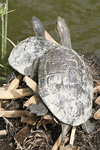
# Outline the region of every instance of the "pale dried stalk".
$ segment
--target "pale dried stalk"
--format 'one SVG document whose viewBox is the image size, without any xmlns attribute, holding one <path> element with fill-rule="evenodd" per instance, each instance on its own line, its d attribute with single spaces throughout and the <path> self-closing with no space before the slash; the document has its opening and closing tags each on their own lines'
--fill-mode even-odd
<svg viewBox="0 0 100 150">
<path fill-rule="evenodd" d="M 5 111 L 5 109 L 4 108 L 0 108 L 0 111 Z"/>
<path fill-rule="evenodd" d="M 30 132 L 30 129 L 27 125 L 25 126 L 15 135 L 14 139 L 16 143 L 17 146 L 16 149 L 23 150 L 24 150 L 23 145 L 25 138 L 27 138 Z"/>
<path fill-rule="evenodd" d="M 0 130 L 0 136 L 3 136 L 7 134 L 7 131 L 5 130 Z"/>
<path fill-rule="evenodd" d="M 52 148 L 52 150 L 57 150 L 61 143 L 61 135 L 63 134 L 60 134 L 60 135 L 55 143 Z"/>
<path fill-rule="evenodd" d="M 17 74 L 19 75 L 14 79 L 13 80 L 10 84 L 7 90 L 13 90 L 17 88 L 18 88 L 19 84 L 21 80 L 22 76 L 21 74 Z"/>
<path fill-rule="evenodd" d="M 96 104 L 100 105 L 100 95 L 95 101 Z"/>
<path fill-rule="evenodd" d="M 71 147 L 72 146 L 68 144 L 68 145 L 60 147 L 60 150 L 75 150 Z"/>
<path fill-rule="evenodd" d="M 29 111 L 21 110 L 14 110 L 10 111 L 0 111 L 0 117 L 12 118 L 16 118 L 20 117 L 25 114 L 29 114 Z"/>
<path fill-rule="evenodd" d="M 26 123 L 32 125 L 36 125 L 36 120 L 33 115 L 33 117 L 28 117 L 30 116 L 26 117 L 22 116 L 21 118 L 21 122 Z"/>
<path fill-rule="evenodd" d="M 100 119 L 100 108 L 94 115 L 95 120 L 96 119 Z"/>
<path fill-rule="evenodd" d="M 0 109 L 2 106 L 2 102 L 0 100 Z"/>
<path fill-rule="evenodd" d="M 54 43 L 58 45 L 58 44 L 51 36 L 47 31 L 45 31 L 45 35 L 47 40 L 49 40 Z"/>
<path fill-rule="evenodd" d="M 76 128 L 77 127 L 73 126 L 70 138 L 70 140 L 69 144 L 72 146 L 73 146 L 75 137 Z"/>
<path fill-rule="evenodd" d="M 38 91 L 38 87 L 37 83 L 27 76 L 26 77 L 25 75 L 24 80 L 26 83 L 32 90 L 38 94 L 39 92 Z"/>
<path fill-rule="evenodd" d="M 39 95 L 35 95 L 31 97 L 25 102 L 24 106 L 27 107 L 31 104 L 36 104 L 42 101 L 42 100 Z"/>
<path fill-rule="evenodd" d="M 5 118 L 3 118 L 7 126 L 8 124 L 13 128 L 14 128 L 13 123 L 12 125 L 12 121 L 11 123 L 9 119 L 8 121 L 8 119 L 4 117 Z"/>
<path fill-rule="evenodd" d="M 47 115 L 43 116 L 43 119 L 48 120 L 52 120 L 54 119 L 50 116 L 52 115 Z"/>
<path fill-rule="evenodd" d="M 0 87 L 0 90 L 3 90 L 4 91 L 8 89 L 8 86 L 8 85 L 6 83 L 5 85 L 7 85 L 7 86 L 5 87 Z"/>
<path fill-rule="evenodd" d="M 56 141 L 52 148 L 52 150 L 57 150 L 61 143 L 61 138 L 62 134 L 60 134 L 60 135 Z M 66 132 L 66 134 L 69 132 L 70 128 L 71 127 L 69 127 Z"/>
<path fill-rule="evenodd" d="M 26 96 L 30 96 L 34 94 L 33 93 L 30 88 L 22 88 L 24 89 L 19 89 L 7 91 L 4 91 L 0 90 L 0 99 L 11 99 L 22 98 Z"/>
<path fill-rule="evenodd" d="M 93 89 L 94 93 L 100 92 L 100 86 L 98 86 Z"/>
<path fill-rule="evenodd" d="M 11 83 L 6 91 L 4 91 L 0 92 L 0 97 L 3 96 L 2 99 L 8 99 L 8 96 L 10 98 L 9 96 L 11 96 L 11 94 L 13 93 L 12 90 L 16 89 L 18 87 L 21 80 L 22 76 L 20 73 Z M 18 112 L 14 111 L 5 111 L 2 107 L 0 110 L 0 116 L 3 117 L 22 117 L 20 115 L 24 113 L 20 111 L 21 112 L 17 111 Z M 16 97 L 13 95 L 14 96 L 13 99 L 14 98 Z M 4 97 L 7 96 L 6 98 Z M 7 93 L 8 95 L 6 95 Z M 11 99 L 13 98 L 12 97 L 11 98 Z"/>
</svg>

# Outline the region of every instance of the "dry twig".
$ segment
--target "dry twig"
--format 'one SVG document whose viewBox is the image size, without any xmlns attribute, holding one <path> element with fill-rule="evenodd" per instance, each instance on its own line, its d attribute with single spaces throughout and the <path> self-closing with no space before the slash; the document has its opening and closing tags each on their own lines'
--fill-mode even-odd
<svg viewBox="0 0 100 150">
<path fill-rule="evenodd" d="M 94 90 L 94 93 L 100 92 L 100 86 L 96 86 L 98 87 L 94 87 L 93 92 Z"/>
<path fill-rule="evenodd" d="M 61 138 L 62 134 L 60 134 L 60 135 L 56 141 L 52 148 L 52 150 L 57 150 L 61 143 Z M 69 132 L 70 128 L 71 127 L 69 127 L 66 132 L 66 134 Z"/>
<path fill-rule="evenodd" d="M 31 104 L 36 104 L 40 102 L 41 100 L 40 96 L 39 95 L 35 95 L 31 97 L 25 102 L 24 107 L 27 107 Z"/>
<path fill-rule="evenodd" d="M 76 128 L 77 127 L 73 126 L 70 139 L 70 142 L 69 142 L 71 146 L 73 146 L 75 137 Z"/>
<path fill-rule="evenodd" d="M 100 105 L 100 95 L 95 101 L 96 104 Z"/>
<path fill-rule="evenodd" d="M 22 110 L 14 110 L 10 111 L 0 111 L 0 117 L 13 118 L 21 117 L 22 115 L 30 113 L 28 112 L 30 111 Z"/>
<path fill-rule="evenodd" d="M 0 130 L 0 136 L 3 136 L 7 134 L 7 131 L 5 130 Z"/>
<path fill-rule="evenodd" d="M 32 125 L 36 125 L 36 117 L 33 113 L 33 115 L 28 115 L 28 117 L 22 116 L 21 118 L 21 122 L 26 123 Z"/>
<path fill-rule="evenodd" d="M 95 120 L 96 119 L 100 119 L 100 108 L 94 115 Z"/>
<path fill-rule="evenodd" d="M 24 80 L 26 83 L 32 90 L 38 94 L 38 87 L 37 83 L 27 76 L 26 77 L 25 75 Z"/>
<path fill-rule="evenodd" d="M 47 40 L 49 40 L 58 45 L 58 44 L 50 35 L 47 31 L 45 31 L 45 35 Z"/>
<path fill-rule="evenodd" d="M 14 99 L 21 98 L 27 96 L 31 96 L 33 94 L 32 90 L 29 89 L 31 88 L 25 88 L 21 89 L 17 89 L 8 91 L 9 90 L 5 91 L 0 90 L 0 99 Z"/>
<path fill-rule="evenodd" d="M 18 88 L 19 84 L 21 80 L 22 76 L 23 75 L 19 74 L 18 75 L 10 84 L 7 90 L 13 90 L 17 88 Z"/>
</svg>

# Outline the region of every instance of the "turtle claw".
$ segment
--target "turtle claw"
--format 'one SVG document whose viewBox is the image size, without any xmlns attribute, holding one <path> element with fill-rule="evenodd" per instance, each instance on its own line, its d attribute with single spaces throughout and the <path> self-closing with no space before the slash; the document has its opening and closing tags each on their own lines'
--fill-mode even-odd
<svg viewBox="0 0 100 150">
<path fill-rule="evenodd" d="M 88 134 L 89 134 L 93 132 L 95 128 L 95 124 L 90 122 L 88 119 L 83 125 L 82 123 L 82 129 Z"/>
</svg>

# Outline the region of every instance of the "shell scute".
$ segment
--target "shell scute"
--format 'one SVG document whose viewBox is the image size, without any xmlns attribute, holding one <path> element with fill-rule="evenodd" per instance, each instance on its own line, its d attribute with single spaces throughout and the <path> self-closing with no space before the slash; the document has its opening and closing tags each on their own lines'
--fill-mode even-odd
<svg viewBox="0 0 100 150">
<path fill-rule="evenodd" d="M 48 61 L 47 64 L 46 69 L 47 67 L 46 71 L 47 69 L 47 75 L 51 74 L 60 73 L 62 72 L 62 68 L 61 63 L 60 61 L 54 61 L 56 62 L 52 61 Z"/>
<path fill-rule="evenodd" d="M 44 87 L 38 90 L 41 92 L 41 90 L 46 89 L 48 92 L 48 96 L 45 95 L 41 98 L 50 110 L 58 119 L 64 123 L 76 126 L 83 123 L 87 121 L 91 114 L 92 107 L 93 89 L 93 82 L 92 77 L 88 68 L 80 56 L 73 50 L 68 51 L 68 50 L 60 46 L 58 47 L 53 50 L 52 50 L 47 53 L 45 53 L 41 60 L 40 69 L 41 71 L 41 63 L 44 70 L 45 68 L 45 76 L 46 80 L 45 81 L 46 83 Z M 63 55 L 63 59 L 61 59 L 62 54 Z M 39 76 L 39 81 L 41 78 L 39 74 Z M 41 82 L 39 82 L 39 83 L 41 87 Z"/>
<path fill-rule="evenodd" d="M 45 52 L 49 50 L 49 47 L 54 46 L 55 48 L 55 44 L 54 44 L 51 42 L 40 37 L 30 37 L 22 41 L 15 46 L 11 52 L 9 57 L 8 60 L 9 64 L 16 70 L 20 73 L 24 75 L 26 75 L 31 76 L 33 72 L 32 71 L 33 66 L 35 69 L 33 70 L 38 69 L 34 67 L 33 63 L 35 59 L 37 59 L 42 56 Z"/>
</svg>

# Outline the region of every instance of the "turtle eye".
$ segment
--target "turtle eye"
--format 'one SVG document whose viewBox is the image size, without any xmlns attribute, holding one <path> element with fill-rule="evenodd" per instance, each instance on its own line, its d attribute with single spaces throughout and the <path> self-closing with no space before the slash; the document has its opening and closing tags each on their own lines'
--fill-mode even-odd
<svg viewBox="0 0 100 150">
<path fill-rule="evenodd" d="M 55 29 L 58 34 L 58 24 L 56 20 L 56 24 Z"/>
</svg>

